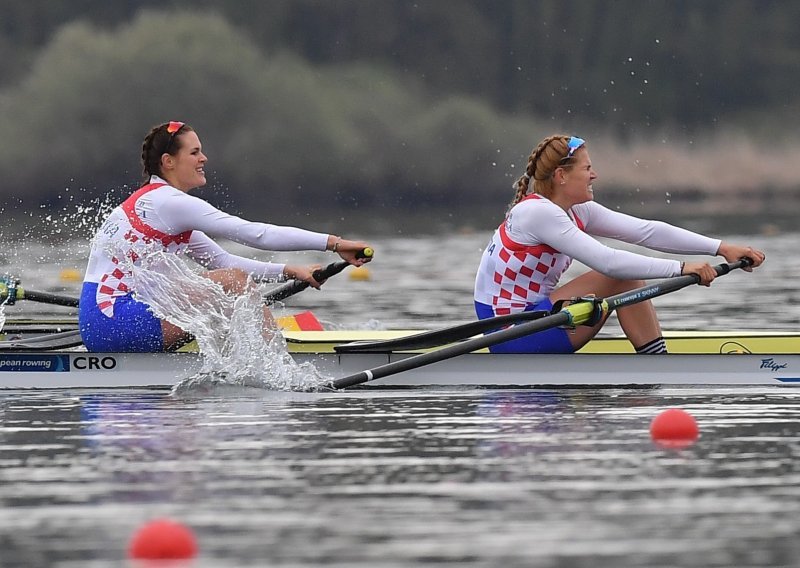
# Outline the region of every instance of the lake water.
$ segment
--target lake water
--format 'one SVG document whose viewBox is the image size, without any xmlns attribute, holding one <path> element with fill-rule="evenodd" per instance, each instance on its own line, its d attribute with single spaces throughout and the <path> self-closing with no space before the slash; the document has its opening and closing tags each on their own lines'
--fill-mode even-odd
<svg viewBox="0 0 800 568">
<path fill-rule="evenodd" d="M 151 518 L 166 516 L 187 524 L 197 535 L 201 555 L 189 566 L 392 567 L 428 565 L 582 567 L 671 566 L 796 566 L 800 553 L 800 390 L 791 388 L 693 388 L 508 390 L 405 389 L 315 394 L 225 389 L 176 397 L 159 390 L 0 391 L 0 567 L 124 567 L 127 544 L 134 531 Z M 488 235 L 466 234 L 443 237 L 376 239 L 370 280 L 352 280 L 346 273 L 287 302 L 287 312 L 311 309 L 329 325 L 345 327 L 438 327 L 471 320 L 471 290 L 475 267 Z M 768 263 L 753 274 L 738 272 L 719 279 L 710 289 L 694 287 L 655 300 L 665 329 L 796 329 L 799 315 L 797 235 L 738 237 L 767 251 Z M 83 266 L 85 244 L 7 248 L 1 270 L 16 273 L 28 288 L 76 295 L 80 284 L 62 280 L 62 269 Z M 684 450 L 666 450 L 651 442 L 648 430 L 652 418 L 670 406 L 686 409 L 698 420 L 702 437 Z M 53 315 L 51 307 L 20 303 L 5 315 Z M 309 254 L 307 262 L 330 261 L 330 256 Z"/>
</svg>

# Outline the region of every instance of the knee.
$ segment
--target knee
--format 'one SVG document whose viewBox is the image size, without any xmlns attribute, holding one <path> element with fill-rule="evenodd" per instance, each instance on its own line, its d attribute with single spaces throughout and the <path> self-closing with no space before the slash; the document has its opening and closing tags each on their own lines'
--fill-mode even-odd
<svg viewBox="0 0 800 568">
<path fill-rule="evenodd" d="M 646 282 L 643 280 L 619 280 L 617 287 L 619 291 L 615 293 L 621 293 L 645 286 Z"/>
<path fill-rule="evenodd" d="M 633 279 L 618 279 L 605 275 L 600 274 L 601 278 L 598 283 L 599 285 L 595 286 L 591 292 L 601 297 L 613 294 L 620 294 L 646 285 L 645 280 Z"/>
<path fill-rule="evenodd" d="M 216 279 L 226 292 L 232 294 L 242 294 L 251 289 L 253 283 L 248 273 L 240 269 L 233 268 L 224 271 L 224 273 L 219 275 Z"/>
</svg>

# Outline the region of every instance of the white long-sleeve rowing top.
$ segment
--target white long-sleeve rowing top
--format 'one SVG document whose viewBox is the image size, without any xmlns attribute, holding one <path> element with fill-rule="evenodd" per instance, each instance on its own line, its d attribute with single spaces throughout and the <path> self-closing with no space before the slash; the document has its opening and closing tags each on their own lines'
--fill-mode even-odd
<svg viewBox="0 0 800 568">
<path fill-rule="evenodd" d="M 668 253 L 716 255 L 721 241 L 661 222 L 641 219 L 610 210 L 592 201 L 579 204 L 566 211 L 548 199 L 535 193 L 523 199 L 510 210 L 504 222 L 495 232 L 482 257 L 477 274 L 474 292 L 475 301 L 517 312 L 530 304 L 536 304 L 548 297 L 574 259 L 599 272 L 618 279 L 646 279 L 676 276 L 681 272 L 680 261 L 651 257 L 609 247 L 592 237 L 607 237 Z"/>
<path fill-rule="evenodd" d="M 262 250 L 285 251 L 326 249 L 328 235 L 297 228 L 248 221 L 221 211 L 205 201 L 179 190 L 157 176 L 152 176 L 149 183 L 137 191 L 112 211 L 97 233 L 93 241 L 84 282 L 98 283 L 97 302 L 106 315 L 112 316 L 114 299 L 131 292 L 131 274 L 122 260 L 139 263 L 142 255 L 157 250 L 184 254 L 208 269 L 239 268 L 260 279 L 278 278 L 284 270 L 284 264 L 257 261 L 228 253 L 209 237 L 221 237 Z"/>
</svg>

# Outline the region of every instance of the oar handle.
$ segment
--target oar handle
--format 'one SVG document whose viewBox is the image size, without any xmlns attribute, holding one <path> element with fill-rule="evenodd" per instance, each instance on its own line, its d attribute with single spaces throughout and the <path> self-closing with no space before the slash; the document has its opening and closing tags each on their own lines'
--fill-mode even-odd
<svg viewBox="0 0 800 568">
<path fill-rule="evenodd" d="M 271 304 L 275 302 L 280 301 L 308 288 L 310 284 L 304 281 L 293 280 L 275 288 L 263 296 L 263 300 L 265 304 Z M 346 261 L 339 261 L 328 265 L 324 268 L 315 270 L 312 275 L 317 282 L 322 283 L 331 277 L 343 271 L 350 263 Z M 356 258 L 371 258 L 374 254 L 373 249 L 366 247 L 356 253 Z"/>
<path fill-rule="evenodd" d="M 747 257 L 744 257 L 733 263 L 724 263 L 720 265 L 714 267 L 717 272 L 717 275 L 720 276 L 728 273 L 733 270 L 741 268 L 745 268 L 753 265 L 754 263 L 752 259 Z"/>
</svg>

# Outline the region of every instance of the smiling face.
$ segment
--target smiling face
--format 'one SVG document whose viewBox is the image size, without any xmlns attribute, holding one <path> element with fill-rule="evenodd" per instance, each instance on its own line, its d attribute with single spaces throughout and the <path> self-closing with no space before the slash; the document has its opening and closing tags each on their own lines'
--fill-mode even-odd
<svg viewBox="0 0 800 568">
<path fill-rule="evenodd" d="M 597 177 L 597 173 L 593 170 L 591 160 L 587 149 L 583 147 L 575 151 L 573 163 L 570 167 L 558 167 L 553 175 L 553 186 L 554 194 L 550 200 L 567 210 L 574 205 L 593 200 L 593 191 L 592 184 Z"/>
<path fill-rule="evenodd" d="M 194 188 L 206 185 L 206 178 L 204 168 L 207 158 L 202 152 L 202 146 L 198 136 L 195 131 L 187 131 L 176 136 L 174 144 L 177 148 L 174 154 L 163 154 L 161 158 L 161 169 L 163 178 L 177 189 L 187 192 Z"/>
</svg>

